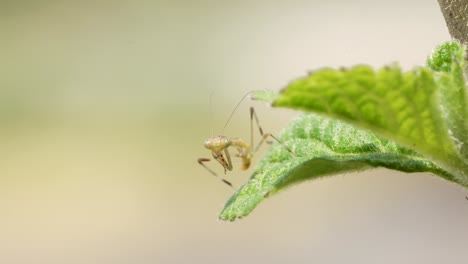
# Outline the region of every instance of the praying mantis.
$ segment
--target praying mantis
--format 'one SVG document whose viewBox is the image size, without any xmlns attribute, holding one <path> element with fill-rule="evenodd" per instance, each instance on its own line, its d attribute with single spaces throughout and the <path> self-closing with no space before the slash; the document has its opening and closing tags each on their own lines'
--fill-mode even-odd
<svg viewBox="0 0 468 264">
<path fill-rule="evenodd" d="M 224 173 L 233 170 L 233 165 L 229 149 L 234 149 L 233 157 L 241 159 L 242 165 L 242 170 L 246 170 L 250 167 L 252 159 L 257 152 L 264 143 L 273 143 L 267 140 L 269 137 L 273 139 L 284 147 L 288 152 L 292 154 L 292 151 L 286 146 L 276 137 L 270 133 L 264 133 L 259 121 L 258 117 L 253 107 L 250 107 L 250 144 L 238 137 L 229 137 L 222 135 L 211 136 L 204 143 L 205 148 L 210 149 L 213 159 L 216 160 L 224 169 Z M 254 131 L 253 126 L 253 119 L 256 122 L 261 138 L 258 144 L 254 148 L 253 135 Z M 212 160 L 209 158 L 199 158 L 198 163 L 216 177 L 218 177 L 217 173 L 208 167 L 206 163 Z M 250 92 L 244 96 L 235 108 L 228 119 L 225 126 L 227 125 L 234 112 L 245 97 L 251 93 Z M 223 178 L 220 178 L 224 183 L 232 187 L 232 183 Z"/>
</svg>

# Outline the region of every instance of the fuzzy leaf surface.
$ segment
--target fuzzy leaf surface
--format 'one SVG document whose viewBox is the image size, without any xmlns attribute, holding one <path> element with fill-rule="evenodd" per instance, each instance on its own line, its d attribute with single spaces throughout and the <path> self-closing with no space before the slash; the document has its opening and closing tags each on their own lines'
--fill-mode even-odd
<svg viewBox="0 0 468 264">
<path fill-rule="evenodd" d="M 350 125 L 340 121 L 312 114 L 308 114 L 292 121 L 279 137 L 280 141 L 293 151 L 293 155 L 279 144 L 273 145 L 255 169 L 250 180 L 233 195 L 227 203 L 218 217 L 222 220 L 233 220 L 246 216 L 266 197 L 293 184 L 308 180 L 342 173 L 362 170 L 377 167 L 383 167 L 408 172 L 430 172 L 451 181 L 455 181 L 454 176 L 410 149 L 398 145 L 384 138 L 363 130 L 357 129 Z"/>
<path fill-rule="evenodd" d="M 408 72 L 404 72 L 396 65 L 388 66 L 376 71 L 369 66 L 359 65 L 348 69 L 322 69 L 290 83 L 283 91 L 273 105 L 319 113 L 340 119 L 370 130 L 398 143 L 406 146 L 424 155 L 457 176 L 459 183 L 464 184 L 468 183 L 467 166 L 460 155 L 459 148 L 454 140 L 448 127 L 450 123 L 446 121 L 441 105 L 441 89 L 431 69 L 427 68 L 417 68 Z"/>
<path fill-rule="evenodd" d="M 449 133 L 452 137 L 461 156 L 464 161 L 468 161 L 468 116 L 467 89 L 465 85 L 465 79 L 463 74 L 466 63 L 464 59 L 465 48 L 455 41 L 440 44 L 427 59 L 427 66 L 434 71 L 435 80 L 438 85 L 440 90 L 439 94 L 441 110 L 448 127 Z"/>
</svg>

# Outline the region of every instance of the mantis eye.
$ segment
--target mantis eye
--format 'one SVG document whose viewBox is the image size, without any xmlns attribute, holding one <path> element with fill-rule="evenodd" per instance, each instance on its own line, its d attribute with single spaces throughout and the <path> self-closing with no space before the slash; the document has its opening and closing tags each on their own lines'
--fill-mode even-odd
<svg viewBox="0 0 468 264">
<path fill-rule="evenodd" d="M 210 149 L 211 141 L 210 140 L 206 140 L 204 143 L 205 148 Z"/>
</svg>

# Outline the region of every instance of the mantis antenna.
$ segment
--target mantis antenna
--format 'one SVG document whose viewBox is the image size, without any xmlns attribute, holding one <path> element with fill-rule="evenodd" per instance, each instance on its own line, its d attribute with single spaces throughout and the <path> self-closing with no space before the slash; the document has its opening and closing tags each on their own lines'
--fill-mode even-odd
<svg viewBox="0 0 468 264">
<path fill-rule="evenodd" d="M 229 122 L 232 118 L 235 112 L 239 106 L 248 95 L 255 91 L 256 90 L 251 90 L 253 91 L 250 91 L 244 95 L 235 107 L 233 111 L 231 113 L 224 126 L 222 130 L 222 133 L 220 134 L 224 134 L 224 130 L 227 126 L 229 123 Z"/>
<path fill-rule="evenodd" d="M 211 136 L 213 136 L 213 114 L 212 103 L 212 99 L 214 92 L 213 90 L 210 94 L 209 99 L 209 108 L 210 118 Z"/>
</svg>

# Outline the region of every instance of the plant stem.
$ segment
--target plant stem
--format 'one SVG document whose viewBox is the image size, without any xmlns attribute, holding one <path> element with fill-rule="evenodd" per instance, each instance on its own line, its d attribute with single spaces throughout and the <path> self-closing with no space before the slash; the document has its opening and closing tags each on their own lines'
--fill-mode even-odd
<svg viewBox="0 0 468 264">
<path fill-rule="evenodd" d="M 441 11 L 444 16 L 450 35 L 464 45 L 468 46 L 468 0 L 438 0 L 439 6 L 440 4 Z M 466 76 L 468 76 L 468 63 L 464 71 Z M 468 59 L 468 50 L 465 54 L 465 59 Z"/>
</svg>

